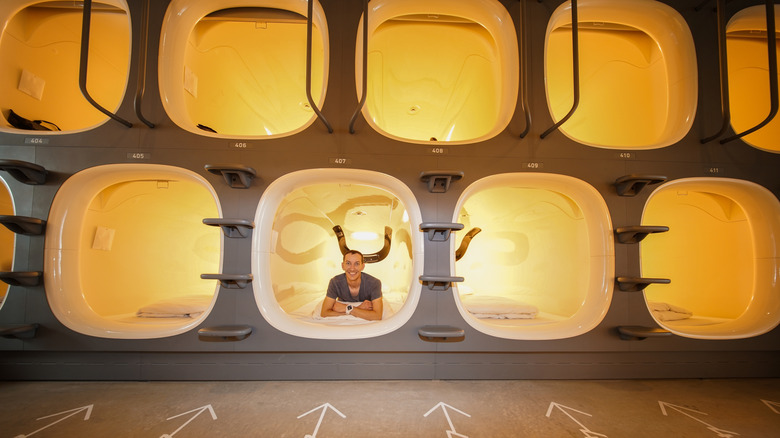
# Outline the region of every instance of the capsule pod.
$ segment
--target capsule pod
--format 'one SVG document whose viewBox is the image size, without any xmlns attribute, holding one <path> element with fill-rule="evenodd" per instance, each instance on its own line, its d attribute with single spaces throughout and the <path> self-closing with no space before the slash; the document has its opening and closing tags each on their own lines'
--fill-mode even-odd
<svg viewBox="0 0 780 438">
<path fill-rule="evenodd" d="M 383 173 L 353 169 L 314 169 L 289 173 L 271 183 L 262 196 L 255 217 L 256 230 L 253 234 L 252 268 L 255 299 L 264 318 L 278 330 L 296 336 L 318 339 L 358 339 L 383 335 L 400 327 L 409 320 L 419 299 L 421 287 L 417 279 L 423 273 L 422 234 L 418 230 L 421 216 L 416 200 L 410 189 L 400 181 Z M 380 321 L 366 321 L 351 315 L 322 318 L 321 307 L 331 278 L 345 272 L 342 268 L 343 251 L 354 248 L 364 254 L 366 263 L 363 272 L 381 280 L 384 315 Z"/>
<path fill-rule="evenodd" d="M 735 14 L 727 24 L 726 35 L 728 67 L 729 102 L 732 127 L 735 133 L 742 133 L 756 126 L 768 117 L 771 108 L 768 45 L 766 15 L 764 5 L 749 7 Z M 748 144 L 759 149 L 775 153 L 780 153 L 780 120 L 775 115 L 765 126 L 741 138 Z M 780 17 L 780 5 L 775 4 L 774 9 L 775 21 Z M 780 32 L 776 31 L 776 51 L 780 51 Z"/>
<path fill-rule="evenodd" d="M 773 194 L 761 186 L 748 181 L 724 178 L 685 178 L 665 183 L 651 194 L 645 205 L 642 217 L 642 223 L 669 226 L 669 231 L 644 240 L 640 245 L 642 276 L 647 277 L 663 277 L 671 280 L 670 284 L 648 286 L 644 293 L 649 311 L 658 324 L 680 336 L 703 339 L 736 339 L 756 336 L 772 330 L 780 321 L 780 285 L 777 281 L 777 274 L 780 270 L 780 203 Z"/>
<path fill-rule="evenodd" d="M 222 243 L 220 230 L 203 224 L 203 219 L 219 217 L 221 210 L 215 191 L 205 179 L 189 170 L 171 166 L 147 164 L 112 164 L 89 168 L 75 174 L 65 181 L 55 196 L 50 210 L 45 239 L 44 281 L 49 305 L 60 322 L 76 332 L 96 337 L 130 339 L 158 338 L 175 335 L 194 328 L 207 316 L 216 298 L 215 283 L 200 279 L 201 273 L 220 272 Z"/>
<path fill-rule="evenodd" d="M 579 87 L 579 103 L 572 115 L 559 129 L 572 140 L 591 146 L 614 149 L 654 149 L 671 145 L 683 138 L 690 129 L 697 107 L 697 73 L 696 54 L 691 32 L 682 16 L 669 6 L 654 0 L 582 0 L 578 2 L 579 84 L 573 84 L 571 2 L 565 2 L 554 11 L 548 23 L 545 41 L 545 80 L 548 106 L 554 121 L 559 121 L 571 110 Z"/>
<path fill-rule="evenodd" d="M 13 270 L 13 264 L 15 245 L 15 233 L 5 227 L 0 227 L 0 271 L 5 272 L 9 272 Z M 0 215 L 13 215 L 15 210 L 13 200 L 8 186 L 2 176 L 0 176 Z M 10 286 L 5 283 L 0 283 L 0 308 L 1 310 Z"/>
<path fill-rule="evenodd" d="M 464 229 L 480 229 L 479 234 L 459 233 L 452 243 L 452 251 L 461 246 L 461 241 L 471 235 L 467 250 L 459 260 L 451 259 L 453 272 L 465 279 L 453 289 L 459 311 L 467 323 L 481 332 L 501 338 L 527 340 L 543 340 L 567 338 L 586 333 L 600 323 L 609 308 L 614 284 L 614 247 L 610 215 L 605 202 L 597 190 L 584 181 L 569 176 L 540 173 L 512 173 L 494 175 L 478 180 L 465 190 L 458 201 L 454 221 L 464 224 Z"/>
<path fill-rule="evenodd" d="M 2 117 L 0 121 L 0 132 L 17 132 L 24 130 L 35 130 L 37 134 L 84 131 L 105 123 L 110 118 L 93 106 L 83 94 L 80 87 L 83 8 L 80 2 L 29 0 L 6 0 L 0 3 L 0 21 L 3 25 L 0 37 L 0 93 L 3 97 Z M 90 18 L 90 30 L 85 70 L 88 93 L 101 107 L 113 112 L 119 107 L 126 91 L 129 74 L 131 50 L 131 24 L 128 6 L 125 0 L 100 0 L 93 3 Z"/>
<path fill-rule="evenodd" d="M 433 141 L 457 143 L 469 143 L 483 141 L 495 136 L 507 126 L 513 114 L 517 100 L 519 73 L 518 45 L 514 24 L 507 10 L 496 0 L 457 1 L 439 0 L 374 0 L 369 3 L 367 34 L 367 60 L 363 54 L 363 20 L 358 27 L 355 69 L 358 100 L 363 96 L 364 80 L 366 93 L 362 114 L 372 127 L 385 136 L 403 141 L 425 143 Z M 366 78 L 363 72 L 364 61 L 367 66 Z"/>
<path fill-rule="evenodd" d="M 272 138 L 287 136 L 301 131 L 315 121 L 316 115 L 307 98 L 307 0 L 302 0 L 172 0 L 164 17 L 159 58 L 159 84 L 164 108 L 171 120 L 181 128 L 194 133 L 215 137 Z M 320 108 L 325 97 L 329 57 L 328 30 L 323 10 L 317 1 L 313 6 L 312 27 L 311 96 L 316 105 Z"/>
</svg>

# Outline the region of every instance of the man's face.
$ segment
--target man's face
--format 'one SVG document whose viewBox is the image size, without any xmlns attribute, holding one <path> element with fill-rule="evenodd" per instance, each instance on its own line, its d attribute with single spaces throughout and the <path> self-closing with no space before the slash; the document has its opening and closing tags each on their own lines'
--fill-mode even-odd
<svg viewBox="0 0 780 438">
<path fill-rule="evenodd" d="M 354 281 L 358 279 L 365 265 L 361 261 L 360 255 L 356 254 L 347 254 L 343 260 L 342 267 L 346 274 L 348 280 Z"/>
</svg>

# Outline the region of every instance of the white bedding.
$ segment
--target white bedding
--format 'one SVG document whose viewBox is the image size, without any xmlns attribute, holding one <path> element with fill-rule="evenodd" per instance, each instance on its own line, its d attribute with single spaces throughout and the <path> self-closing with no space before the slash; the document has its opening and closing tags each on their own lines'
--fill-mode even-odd
<svg viewBox="0 0 780 438">
<path fill-rule="evenodd" d="M 147 318 L 195 318 L 199 316 L 207 310 L 211 303 L 213 296 L 204 294 L 205 295 L 189 295 L 176 297 L 157 301 L 141 308 L 137 311 L 136 316 Z"/>
<path fill-rule="evenodd" d="M 319 323 L 334 325 L 354 325 L 373 322 L 365 320 L 352 315 L 344 315 L 332 317 L 321 317 L 321 308 L 326 294 L 322 293 L 307 303 L 290 313 L 291 315 L 301 319 Z M 405 294 L 398 292 L 383 293 L 383 320 L 393 316 L 403 305 Z"/>
<path fill-rule="evenodd" d="M 461 302 L 466 310 L 476 317 L 483 319 L 533 319 L 538 315 L 539 311 L 536 306 L 530 305 L 508 297 L 473 294 L 461 295 Z"/>
</svg>

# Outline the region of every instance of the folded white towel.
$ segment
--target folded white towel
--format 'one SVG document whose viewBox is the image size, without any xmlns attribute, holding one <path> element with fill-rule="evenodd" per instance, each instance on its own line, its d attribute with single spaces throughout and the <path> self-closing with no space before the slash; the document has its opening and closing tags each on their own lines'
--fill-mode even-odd
<svg viewBox="0 0 780 438">
<path fill-rule="evenodd" d="M 665 321 L 676 321 L 690 318 L 693 314 L 690 310 L 664 302 L 647 302 L 648 306 L 652 313 L 658 320 Z"/>
<path fill-rule="evenodd" d="M 531 319 L 536 317 L 539 309 L 535 306 L 523 303 L 509 297 L 480 295 L 471 295 L 461 296 L 461 301 L 466 309 L 473 315 L 478 318 L 501 319 Z"/>
</svg>

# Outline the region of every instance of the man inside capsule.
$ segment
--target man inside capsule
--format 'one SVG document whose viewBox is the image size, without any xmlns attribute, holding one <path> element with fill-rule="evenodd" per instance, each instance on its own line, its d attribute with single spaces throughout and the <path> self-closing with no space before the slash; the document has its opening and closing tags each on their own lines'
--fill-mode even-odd
<svg viewBox="0 0 780 438">
<path fill-rule="evenodd" d="M 354 250 L 348 250 L 343 257 L 342 268 L 345 273 L 337 275 L 330 280 L 322 307 L 321 316 L 326 317 L 350 315 L 370 321 L 381 320 L 383 313 L 383 304 L 380 280 L 368 274 L 362 272 L 364 268 L 364 258 L 361 252 Z"/>
</svg>

